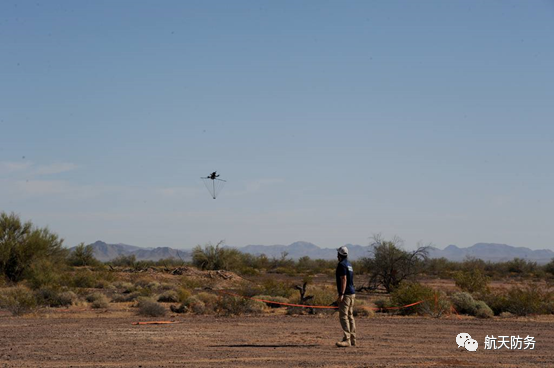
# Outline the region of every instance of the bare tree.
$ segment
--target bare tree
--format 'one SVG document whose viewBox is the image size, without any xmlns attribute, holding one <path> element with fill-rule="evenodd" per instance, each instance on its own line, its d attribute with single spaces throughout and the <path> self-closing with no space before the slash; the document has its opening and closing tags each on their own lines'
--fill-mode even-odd
<svg viewBox="0 0 554 368">
<path fill-rule="evenodd" d="M 428 257 L 428 250 L 431 245 L 422 246 L 418 243 L 418 247 L 415 251 L 409 252 L 402 249 L 403 243 L 402 239 L 396 236 L 390 240 L 386 240 L 379 234 L 372 236 L 371 255 L 369 258 L 363 258 L 362 263 L 369 273 L 370 277 L 368 284 L 376 286 L 381 285 L 385 288 L 387 292 L 390 292 L 404 280 L 413 279 L 422 272 L 424 266 L 424 262 Z"/>
</svg>

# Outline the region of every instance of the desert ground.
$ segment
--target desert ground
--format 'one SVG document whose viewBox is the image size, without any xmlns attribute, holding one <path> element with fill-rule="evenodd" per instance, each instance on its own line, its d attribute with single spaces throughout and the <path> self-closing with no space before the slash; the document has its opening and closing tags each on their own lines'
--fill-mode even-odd
<svg viewBox="0 0 554 368">
<path fill-rule="evenodd" d="M 72 307 L 66 310 L 54 310 L 21 317 L 13 317 L 6 313 L 0 314 L 0 367 L 244 367 L 495 367 L 554 367 L 554 318 L 550 316 L 482 320 L 464 316 L 452 316 L 441 318 L 393 316 L 378 314 L 374 317 L 357 317 L 358 347 L 337 348 L 333 345 L 341 336 L 337 314 L 288 316 L 276 313 L 268 315 L 231 317 L 180 315 L 169 315 L 163 319 L 176 322 L 171 324 L 133 325 L 133 322 L 157 320 L 134 315 L 130 310 L 94 310 Z M 532 336 L 536 342 L 534 350 L 484 350 L 485 335 Z M 455 339 L 460 332 L 469 333 L 480 345 L 474 353 L 457 347 Z"/>
</svg>

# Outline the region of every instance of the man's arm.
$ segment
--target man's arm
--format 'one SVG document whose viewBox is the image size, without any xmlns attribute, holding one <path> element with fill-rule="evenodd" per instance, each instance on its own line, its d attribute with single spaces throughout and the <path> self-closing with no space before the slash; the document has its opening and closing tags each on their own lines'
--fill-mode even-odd
<svg viewBox="0 0 554 368">
<path fill-rule="evenodd" d="M 347 281 L 347 277 L 345 274 L 344 276 L 340 276 L 340 294 L 337 301 L 339 304 L 343 301 L 344 294 L 346 289 Z"/>
</svg>

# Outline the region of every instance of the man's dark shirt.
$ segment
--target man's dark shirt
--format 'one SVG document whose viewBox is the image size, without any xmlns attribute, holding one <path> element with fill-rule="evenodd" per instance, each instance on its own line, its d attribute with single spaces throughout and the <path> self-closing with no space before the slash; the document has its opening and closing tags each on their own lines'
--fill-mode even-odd
<svg viewBox="0 0 554 368">
<path fill-rule="evenodd" d="M 342 276 L 347 276 L 347 281 L 344 295 L 350 295 L 355 294 L 355 289 L 353 283 L 354 274 L 352 266 L 349 261 L 345 259 L 338 263 L 336 271 L 336 279 L 338 294 L 341 295 L 341 282 L 340 280 Z"/>
</svg>

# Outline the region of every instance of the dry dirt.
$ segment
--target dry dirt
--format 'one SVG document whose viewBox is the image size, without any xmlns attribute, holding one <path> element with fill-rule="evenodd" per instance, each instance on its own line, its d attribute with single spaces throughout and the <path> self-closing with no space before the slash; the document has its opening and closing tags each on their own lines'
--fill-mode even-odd
<svg viewBox="0 0 554 368">
<path fill-rule="evenodd" d="M 0 314 L 0 367 L 233 367 L 477 367 L 554 367 L 554 317 L 548 317 L 481 320 L 466 317 L 459 319 L 455 317 L 441 319 L 379 315 L 373 318 L 357 318 L 359 346 L 343 349 L 333 347 L 341 335 L 337 316 L 292 316 L 276 315 L 229 317 L 175 315 L 168 318 L 178 322 L 174 324 L 135 326 L 132 322 L 149 320 L 132 315 L 133 311 L 92 311 L 75 308 L 67 312 L 56 311 L 37 315 L 14 318 L 6 314 Z M 533 336 L 536 342 L 534 350 L 483 350 L 485 335 Z M 473 353 L 457 347 L 454 337 L 461 332 L 469 333 L 479 344 L 479 349 Z"/>
</svg>

